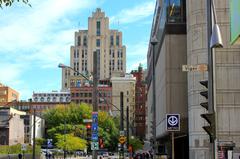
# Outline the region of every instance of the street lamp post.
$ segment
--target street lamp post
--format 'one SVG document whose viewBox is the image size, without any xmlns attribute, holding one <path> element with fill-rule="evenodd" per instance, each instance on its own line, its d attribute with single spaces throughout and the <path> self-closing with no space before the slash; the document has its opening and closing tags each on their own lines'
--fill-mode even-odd
<svg viewBox="0 0 240 159">
<path fill-rule="evenodd" d="M 96 51 L 94 51 L 94 56 L 93 61 L 94 59 L 93 72 L 93 81 L 92 81 L 84 75 L 78 71 L 77 71 L 71 67 L 65 65 L 60 63 L 58 66 L 60 68 L 68 68 L 72 70 L 78 74 L 79 74 L 90 83 L 94 82 L 93 83 L 93 111 L 96 112 L 98 111 L 98 98 L 97 94 L 99 91 L 97 90 L 98 82 L 98 52 Z M 97 157 L 97 151 L 95 150 L 93 150 L 93 156 L 92 154 L 93 159 L 96 159 Z M 66 121 L 64 119 L 64 133 L 66 133 L 65 130 Z M 65 159 L 65 150 L 64 152 L 64 159 Z"/>
<path fill-rule="evenodd" d="M 207 7 L 207 37 L 208 61 L 208 101 L 209 105 L 208 112 L 210 113 L 214 113 L 215 111 L 214 104 L 214 88 L 215 84 L 214 73 L 214 66 L 215 62 L 214 49 L 212 48 L 219 48 L 223 47 L 222 39 L 219 27 L 217 23 L 216 13 L 215 9 L 214 0 L 207 0 L 206 5 L 207 3 L 206 9 Z M 211 155 L 212 159 L 215 159 L 215 148 L 216 150 L 215 143 L 215 139 L 212 140 L 214 140 L 211 147 L 212 154 Z M 212 16 L 213 14 L 213 18 Z"/>
<path fill-rule="evenodd" d="M 152 49 L 152 101 L 153 99 L 152 104 L 153 120 L 153 126 L 152 124 L 153 132 L 153 155 L 155 159 L 156 157 L 155 158 L 156 154 L 156 150 L 157 148 L 156 141 L 156 94 L 155 77 L 155 47 L 158 42 L 157 38 L 155 37 L 157 36 L 153 36 L 151 39 L 150 43 L 151 43 L 153 51 Z"/>
<path fill-rule="evenodd" d="M 64 151 L 63 149 L 64 157 L 63 155 L 64 159 L 66 159 L 66 116 L 64 119 Z M 64 106 L 65 110 L 65 114 L 66 112 L 66 106 Z"/>
<path fill-rule="evenodd" d="M 122 111 L 122 114 L 124 110 L 119 109 L 118 107 L 113 104 L 108 102 L 99 90 L 97 90 L 97 86 L 96 82 L 97 84 L 96 80 L 97 82 L 96 78 L 97 79 L 96 77 L 95 82 L 93 78 L 93 81 L 92 81 L 87 77 L 83 74 L 69 66 L 64 65 L 64 64 L 61 63 L 57 66 L 60 68 L 66 68 L 70 69 L 76 73 L 79 74 L 90 83 L 94 83 L 93 84 L 95 83 L 96 87 L 94 91 L 95 93 L 92 94 L 95 95 L 97 95 L 94 98 L 95 99 L 97 99 L 97 96 L 98 93 L 101 98 L 99 99 L 103 99 L 107 104 L 111 104 L 113 106 L 118 110 L 116 111 L 120 111 L 120 114 Z M 97 100 L 96 101 L 93 101 L 93 108 L 94 111 L 98 110 L 98 107 L 96 103 L 95 105 L 94 103 L 96 102 L 97 103 Z M 122 115 L 123 119 L 120 122 L 124 120 L 124 116 L 123 118 L 124 115 Z M 97 64 L 97 62 L 93 62 L 96 64 Z M 97 77 L 97 75 L 97 73 L 93 73 L 96 74 Z M 95 75 L 92 77 L 94 78 Z M 129 130 L 129 128 L 126 129 Z M 96 55 L 97 57 L 97 52 Z M 129 112 L 128 110 L 128 112 L 127 115 Z M 95 71 L 97 71 L 96 69 Z M 129 127 L 129 124 L 128 125 Z"/>
<path fill-rule="evenodd" d="M 33 119 L 33 151 L 32 156 L 33 154 L 32 158 L 35 159 L 35 133 L 36 129 L 35 131 L 36 127 L 36 110 L 34 107 L 34 112 L 33 116 L 34 114 Z"/>
</svg>

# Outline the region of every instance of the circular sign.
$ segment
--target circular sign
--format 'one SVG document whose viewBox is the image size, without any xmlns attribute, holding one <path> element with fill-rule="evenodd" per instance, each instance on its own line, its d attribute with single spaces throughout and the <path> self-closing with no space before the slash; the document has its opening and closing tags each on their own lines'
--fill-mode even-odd
<svg viewBox="0 0 240 159">
<path fill-rule="evenodd" d="M 178 124 L 178 118 L 175 116 L 170 116 L 168 119 L 168 124 L 172 126 L 174 126 Z"/>
<path fill-rule="evenodd" d="M 167 131 L 180 131 L 180 114 L 166 114 L 166 127 Z"/>
</svg>

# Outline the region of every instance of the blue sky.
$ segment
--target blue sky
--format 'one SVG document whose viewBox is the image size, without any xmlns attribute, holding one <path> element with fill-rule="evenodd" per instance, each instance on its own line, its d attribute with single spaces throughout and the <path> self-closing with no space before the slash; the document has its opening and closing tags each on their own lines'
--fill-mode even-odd
<svg viewBox="0 0 240 159">
<path fill-rule="evenodd" d="M 31 98 L 33 92 L 48 92 L 61 89 L 61 70 L 56 66 L 60 63 L 64 63 L 69 65 L 70 59 L 70 46 L 73 45 L 74 36 L 74 32 L 80 29 L 87 29 L 88 18 L 96 8 L 101 8 L 110 19 L 110 28 L 122 31 L 123 35 L 123 43 L 127 48 L 127 70 L 129 73 L 132 69 L 136 69 L 140 62 L 146 67 L 147 52 L 154 9 L 155 4 L 155 0 L 123 0 L 119 1 L 115 0 L 49 0 L 45 1 L 39 0 L 29 0 L 32 7 L 19 3 L 15 3 L 12 7 L 0 9 L 0 82 L 11 87 L 19 92 L 21 100 L 26 100 Z"/>
</svg>

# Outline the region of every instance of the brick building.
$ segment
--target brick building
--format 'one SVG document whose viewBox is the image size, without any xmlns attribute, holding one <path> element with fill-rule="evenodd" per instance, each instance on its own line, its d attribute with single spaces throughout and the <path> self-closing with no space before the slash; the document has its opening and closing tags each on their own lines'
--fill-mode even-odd
<svg viewBox="0 0 240 159">
<path fill-rule="evenodd" d="M 19 93 L 13 89 L 0 83 L 0 102 L 10 102 L 15 100 L 19 100 Z"/>
<path fill-rule="evenodd" d="M 135 92 L 135 126 L 136 132 L 135 130 L 135 135 L 142 139 L 146 138 L 145 137 L 146 121 L 146 87 L 144 79 L 144 73 L 143 69 L 141 65 L 139 65 L 138 70 L 134 70 L 131 72 L 136 79 Z"/>
</svg>

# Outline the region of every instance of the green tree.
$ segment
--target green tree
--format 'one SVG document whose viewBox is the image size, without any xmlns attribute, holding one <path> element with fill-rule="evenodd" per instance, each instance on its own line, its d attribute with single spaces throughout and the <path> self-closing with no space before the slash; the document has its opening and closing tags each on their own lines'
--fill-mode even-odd
<svg viewBox="0 0 240 159">
<path fill-rule="evenodd" d="M 86 137 L 86 129 L 85 125 L 78 125 L 66 124 L 64 127 L 64 124 L 60 124 L 59 126 L 53 127 L 52 128 L 47 130 L 48 135 L 48 139 L 49 138 L 53 139 L 54 144 L 56 141 L 56 134 L 64 134 L 65 131 L 66 133 L 67 134 L 71 133 L 74 134 L 74 136 L 79 137 L 85 139 Z"/>
<path fill-rule="evenodd" d="M 72 134 L 76 137 L 78 137 L 84 139 L 86 138 L 86 130 L 85 123 L 83 123 L 83 119 L 91 119 L 92 110 L 92 106 L 84 103 L 80 104 L 71 103 L 70 105 L 65 105 L 67 106 L 60 105 L 55 108 L 47 110 L 44 114 L 44 118 L 45 118 L 48 130 L 47 129 L 48 138 L 52 138 L 54 143 L 58 142 L 58 139 L 56 138 L 56 134 L 61 134 L 63 135 L 65 131 L 68 134 Z M 113 150 L 113 148 L 117 147 L 118 139 L 119 132 L 114 120 L 108 113 L 99 111 L 98 114 L 99 133 L 99 137 L 102 137 L 104 141 L 105 148 L 109 148 L 109 149 Z"/>
<path fill-rule="evenodd" d="M 37 138 L 35 139 L 36 145 L 40 145 L 41 146 L 46 140 L 42 138 Z"/>
<path fill-rule="evenodd" d="M 0 7 L 2 8 L 4 6 L 10 6 L 15 2 L 21 2 L 30 6 L 32 5 L 30 5 L 28 0 L 0 0 Z"/>
<path fill-rule="evenodd" d="M 74 136 L 74 134 L 67 134 L 63 135 L 59 134 L 56 134 L 56 140 L 57 138 L 56 146 L 61 149 L 64 149 L 65 147 L 65 150 L 69 151 L 84 150 L 87 146 L 87 141 L 78 137 Z"/>
<path fill-rule="evenodd" d="M 83 119 L 91 119 L 91 117 L 92 107 L 89 105 L 84 103 L 80 105 L 73 103 L 70 104 L 65 106 L 63 105 L 58 105 L 56 108 L 47 110 L 44 114 L 44 119 L 46 120 L 48 128 L 56 127 L 65 122 L 68 124 L 75 125 L 84 124 L 83 121 Z"/>
<path fill-rule="evenodd" d="M 129 144 L 132 145 L 133 149 L 133 151 L 136 151 L 143 148 L 143 142 L 139 139 L 135 137 L 134 138 L 130 138 L 129 140 Z"/>
</svg>

